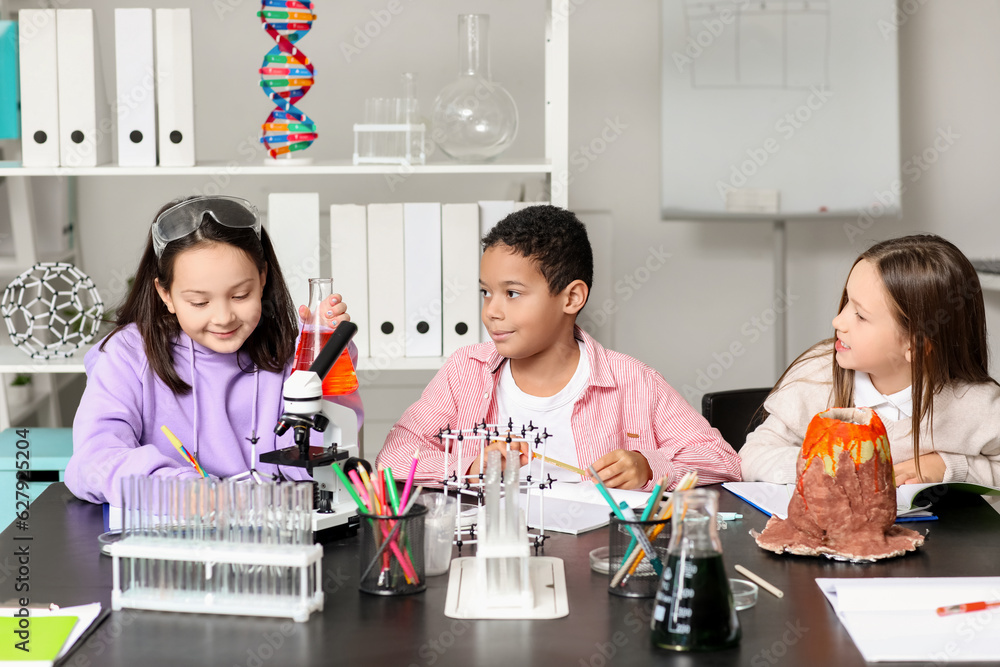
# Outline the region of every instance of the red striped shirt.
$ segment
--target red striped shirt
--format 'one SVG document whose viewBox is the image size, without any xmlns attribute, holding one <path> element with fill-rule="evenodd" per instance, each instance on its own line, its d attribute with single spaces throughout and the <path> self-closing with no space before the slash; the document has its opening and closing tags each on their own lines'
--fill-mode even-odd
<svg viewBox="0 0 1000 667">
<path fill-rule="evenodd" d="M 585 345 L 590 366 L 590 383 L 574 406 L 571 426 L 579 462 L 583 468 L 616 449 L 628 449 L 645 455 L 654 475 L 643 489 L 651 492 L 654 481 L 665 475 L 671 490 L 687 470 L 697 471 L 700 485 L 740 479 L 740 457 L 707 422 L 654 369 L 626 355 L 605 349 L 578 326 L 574 333 Z M 467 346 L 454 352 L 428 385 L 417 402 L 408 408 L 390 431 L 376 462 L 380 466 L 390 466 L 400 478 L 410 469 L 414 449 L 421 451 L 415 478 L 427 481 L 442 481 L 445 470 L 463 475 L 479 453 L 479 441 L 467 440 L 460 445 L 463 470 L 457 471 L 459 448 L 452 442 L 446 462 L 443 442 L 436 436 L 443 427 L 470 428 L 479 422 L 498 423 L 495 397 L 501 364 L 505 361 L 492 342 Z"/>
</svg>

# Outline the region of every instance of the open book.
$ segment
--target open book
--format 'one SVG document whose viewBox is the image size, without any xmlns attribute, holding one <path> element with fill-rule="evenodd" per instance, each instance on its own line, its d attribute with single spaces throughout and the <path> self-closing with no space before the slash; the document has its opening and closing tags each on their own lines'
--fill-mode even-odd
<svg viewBox="0 0 1000 667">
<path fill-rule="evenodd" d="M 925 483 L 905 484 L 897 488 L 897 511 L 904 509 L 908 510 L 919 507 L 928 507 L 938 500 L 943 493 L 948 490 L 957 490 L 981 495 L 1000 496 L 1000 488 L 965 482 L 952 482 L 950 483 Z"/>
<path fill-rule="evenodd" d="M 589 481 L 571 482 L 560 481 L 544 491 L 544 501 L 539 498 L 539 492 L 533 488 L 527 514 L 528 527 L 539 528 L 541 523 L 542 502 L 544 502 L 544 526 L 546 530 L 576 535 L 607 525 L 612 510 L 600 494 L 593 483 Z M 649 500 L 651 494 L 646 492 L 615 489 L 608 489 L 616 503 L 624 502 L 639 513 Z M 519 500 L 522 509 L 528 505 L 528 495 L 521 492 Z"/>
<path fill-rule="evenodd" d="M 1000 495 L 1000 489 L 992 487 L 968 483 L 930 483 L 928 484 L 905 484 L 897 488 L 897 516 L 902 520 L 915 520 L 932 516 L 927 510 L 945 489 L 956 489 L 983 495 Z M 762 482 L 724 482 L 723 487 L 769 515 L 774 515 L 786 520 L 788 503 L 794 491 L 795 484 L 778 484 Z M 938 487 L 938 495 L 933 491 Z"/>
</svg>

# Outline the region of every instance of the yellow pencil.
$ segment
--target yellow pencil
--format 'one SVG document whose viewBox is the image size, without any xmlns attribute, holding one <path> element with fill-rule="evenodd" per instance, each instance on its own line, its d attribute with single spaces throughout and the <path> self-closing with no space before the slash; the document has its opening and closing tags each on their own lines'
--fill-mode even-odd
<svg viewBox="0 0 1000 667">
<path fill-rule="evenodd" d="M 161 430 L 177 450 L 205 479 L 209 476 L 206 473 L 196 460 L 186 449 L 179 440 L 166 425 L 162 425 Z"/>
<path fill-rule="evenodd" d="M 532 456 L 535 458 L 541 459 L 551 464 L 564 469 L 589 478 L 589 473 L 581 469 L 568 464 L 534 452 L 532 452 Z"/>
</svg>

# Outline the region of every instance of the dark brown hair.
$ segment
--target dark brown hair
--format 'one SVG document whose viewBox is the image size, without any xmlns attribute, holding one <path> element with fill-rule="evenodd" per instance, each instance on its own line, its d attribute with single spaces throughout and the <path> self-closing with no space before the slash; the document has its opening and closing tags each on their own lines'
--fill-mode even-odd
<svg viewBox="0 0 1000 667">
<path fill-rule="evenodd" d="M 582 280 L 589 289 L 593 286 L 593 255 L 586 228 L 573 212 L 551 205 L 535 205 L 511 213 L 493 227 L 482 239 L 483 250 L 500 245 L 507 246 L 520 255 L 534 261 L 547 283 L 551 295 L 558 294 L 573 281 Z"/>
<path fill-rule="evenodd" d="M 238 351 L 238 355 L 246 354 L 250 362 L 265 371 L 281 372 L 293 353 L 298 330 L 294 307 L 267 232 L 262 228 L 259 241 L 253 229 L 227 227 L 206 216 L 198 229 L 185 237 L 172 241 L 165 247 L 160 258 L 156 257 L 150 232 L 129 293 L 117 312 L 116 327 L 101 345 L 102 351 L 109 338 L 134 322 L 140 332 L 150 365 L 158 377 L 174 392 L 184 394 L 190 391 L 190 385 L 181 380 L 173 365 L 172 344 L 182 330 L 175 315 L 170 313 L 156 291 L 154 279 L 168 292 L 173 279 L 174 261 L 179 254 L 190 249 L 218 243 L 230 245 L 242 251 L 253 263 L 258 272 L 268 271 L 261 298 L 262 311 L 260 322 Z M 171 207 L 189 198 L 170 201 L 154 217 Z M 250 371 L 249 363 L 243 370 Z"/>
<path fill-rule="evenodd" d="M 876 269 L 888 296 L 887 300 L 896 321 L 911 350 L 912 433 L 915 466 L 918 477 L 922 480 L 919 462 L 920 425 L 926 419 L 928 430 L 932 428 L 934 396 L 952 382 L 998 384 L 988 373 L 989 366 L 985 309 L 978 275 L 969 260 L 955 245 L 936 235 L 923 234 L 892 239 L 875 244 L 856 259 L 852 268 L 864 259 Z M 854 371 L 838 366 L 835 350 L 825 351 L 835 340 L 831 338 L 808 350 L 791 364 L 789 370 L 804 361 L 828 354 L 832 355 L 833 407 L 854 406 Z M 842 312 L 848 301 L 846 281 L 837 311 Z M 776 385 L 776 390 L 787 374 L 787 369 Z"/>
</svg>

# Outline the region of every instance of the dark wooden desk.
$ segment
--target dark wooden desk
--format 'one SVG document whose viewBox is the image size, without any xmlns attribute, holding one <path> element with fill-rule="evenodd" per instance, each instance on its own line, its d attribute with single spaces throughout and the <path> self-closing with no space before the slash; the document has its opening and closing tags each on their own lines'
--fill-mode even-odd
<svg viewBox="0 0 1000 667">
<path fill-rule="evenodd" d="M 722 510 L 741 512 L 746 517 L 721 533 L 727 567 L 734 577 L 733 566 L 739 562 L 784 590 L 781 601 L 762 591 L 757 606 L 739 613 L 744 635 L 739 648 L 710 654 L 678 654 L 652 649 L 648 637 L 652 601 L 625 599 L 607 594 L 605 577 L 589 570 L 588 552 L 607 543 L 607 528 L 576 537 L 555 534 L 543 554 L 565 560 L 570 610 L 567 618 L 545 621 L 463 621 L 444 617 L 447 576 L 429 578 L 428 590 L 420 595 L 390 599 L 361 594 L 357 588 L 360 565 L 354 537 L 333 542 L 325 546 L 324 569 L 325 610 L 302 625 L 282 620 L 124 610 L 115 613 L 67 660 L 69 665 L 139 665 L 143 667 L 193 665 L 262 667 L 266 665 L 363 665 L 410 666 L 533 665 L 585 667 L 658 664 L 775 666 L 834 665 L 840 667 L 865 664 L 853 643 L 813 580 L 817 577 L 987 576 L 1000 572 L 1000 516 L 978 497 L 955 494 L 936 506 L 942 520 L 909 525 L 931 531 L 924 547 L 916 554 L 872 565 L 854 565 L 826 560 L 776 556 L 759 550 L 746 532 L 751 528 L 762 529 L 766 517 L 723 489 L 720 502 Z M 20 532 L 12 524 L 0 536 L 0 599 L 13 596 L 17 569 L 14 536 L 31 535 L 30 600 L 71 605 L 98 601 L 110 606 L 111 559 L 100 555 L 96 538 L 103 528 L 101 507 L 75 500 L 63 484 L 53 484 L 32 504 L 29 530 Z"/>
</svg>

